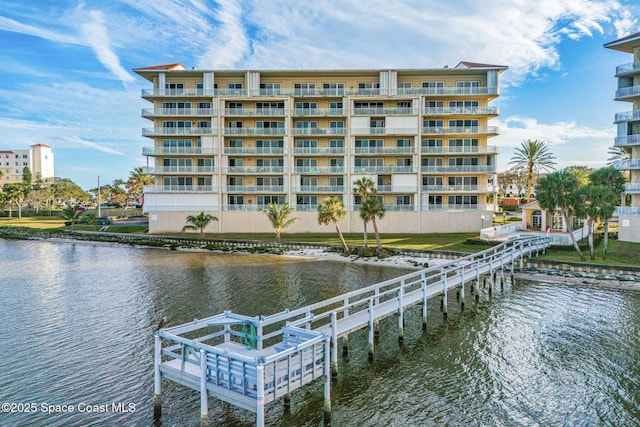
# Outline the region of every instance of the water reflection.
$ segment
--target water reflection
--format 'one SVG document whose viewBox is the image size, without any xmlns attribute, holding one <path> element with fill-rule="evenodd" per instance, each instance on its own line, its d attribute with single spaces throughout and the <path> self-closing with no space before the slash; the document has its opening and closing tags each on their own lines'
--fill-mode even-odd
<svg viewBox="0 0 640 427">
<path fill-rule="evenodd" d="M 45 402 L 52 404 L 131 402 L 138 408 L 134 413 L 0 414 L 0 425 L 148 425 L 152 417 L 153 330 L 164 314 L 173 325 L 215 314 L 227 309 L 247 315 L 268 314 L 324 299 L 407 272 L 401 269 L 261 256 L 181 252 L 100 245 L 0 240 L 0 320 L 0 397 L 3 402 Z M 422 425 L 640 425 L 640 292 L 529 282 L 474 304 L 471 295 L 467 295 L 467 309 L 461 313 L 453 295 L 449 302 L 449 321 L 443 322 L 437 299 L 429 302 L 429 328 L 423 333 L 419 309 L 406 312 L 405 344 L 398 347 L 396 318 L 384 319 L 374 363 L 366 363 L 367 331 L 355 332 L 349 339 L 349 357 L 340 360 L 340 377 L 331 389 L 335 426 Z M 293 393 L 291 414 L 284 415 L 281 402 L 267 406 L 268 425 L 317 426 L 322 420 L 322 386 L 318 383 Z M 197 425 L 199 420 L 198 394 L 182 387 L 163 382 L 163 425 Z M 255 425 L 252 414 L 210 399 L 210 416 L 218 426 Z"/>
</svg>

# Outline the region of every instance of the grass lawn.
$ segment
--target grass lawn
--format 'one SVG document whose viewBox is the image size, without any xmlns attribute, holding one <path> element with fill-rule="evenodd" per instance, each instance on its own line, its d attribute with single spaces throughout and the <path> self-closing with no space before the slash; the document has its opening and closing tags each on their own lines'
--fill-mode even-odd
<svg viewBox="0 0 640 427">
<path fill-rule="evenodd" d="M 640 266 L 640 243 L 623 242 L 609 239 L 606 261 L 602 259 L 602 242 L 595 247 L 595 260 L 590 261 L 588 250 L 582 252 L 586 259 L 585 263 L 590 264 L 620 265 L 623 266 Z M 544 260 L 548 260 L 572 262 L 581 262 L 575 250 L 556 250 L 550 249 L 546 254 L 539 257 Z"/>
<path fill-rule="evenodd" d="M 474 237 L 478 237 L 478 233 L 451 233 L 449 234 L 381 234 L 381 243 L 383 247 L 390 247 L 418 249 L 471 252 L 476 252 L 486 249 L 486 246 L 466 244 L 466 239 Z M 341 244 L 337 233 L 282 233 L 281 242 L 323 243 L 337 245 Z M 207 233 L 205 237 L 212 239 L 239 240 L 255 240 L 271 242 L 275 241 L 275 233 Z M 343 235 L 349 246 L 363 246 L 363 233 L 348 233 Z M 198 237 L 199 233 L 171 233 L 172 236 L 179 236 Z M 371 232 L 368 242 L 369 246 L 376 247 L 375 236 Z"/>
<path fill-rule="evenodd" d="M 24 217 L 20 219 L 16 216 L 11 218 L 5 217 L 0 218 L 0 226 L 12 226 L 27 227 L 37 229 L 52 229 L 63 228 L 65 220 L 59 217 Z"/>
</svg>

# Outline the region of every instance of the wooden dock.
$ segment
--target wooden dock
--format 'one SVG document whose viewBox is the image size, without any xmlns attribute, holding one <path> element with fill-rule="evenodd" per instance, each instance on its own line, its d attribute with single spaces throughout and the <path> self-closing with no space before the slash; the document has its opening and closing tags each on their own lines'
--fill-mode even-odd
<svg viewBox="0 0 640 427">
<path fill-rule="evenodd" d="M 256 426 L 264 427 L 265 405 L 283 396 L 287 407 L 292 391 L 318 379 L 324 382 L 324 421 L 330 421 L 331 407 L 330 395 L 331 377 L 338 374 L 338 340 L 342 338 L 343 352 L 347 351 L 348 336 L 355 330 L 369 328 L 368 350 L 369 360 L 374 358 L 374 339 L 380 319 L 397 314 L 398 336 L 400 342 L 404 339 L 404 310 L 421 303 L 424 328 L 427 320 L 427 300 L 435 296 L 442 295 L 443 316 L 447 317 L 447 291 L 460 286 L 460 304 L 464 308 L 465 286 L 471 285 L 478 300 L 481 279 L 488 282 L 490 294 L 495 285 L 497 272 L 504 281 L 505 266 L 513 274 L 517 266 L 522 267 L 524 257 L 543 252 L 550 244 L 544 235 L 510 240 L 482 252 L 470 255 L 445 264 L 411 273 L 303 307 L 266 316 L 249 317 L 227 311 L 208 318 L 161 330 L 155 336 L 154 418 L 159 421 L 161 414 L 161 378 L 184 385 L 201 392 L 201 425 L 208 425 L 208 397 L 212 396 L 229 403 L 256 413 Z"/>
</svg>

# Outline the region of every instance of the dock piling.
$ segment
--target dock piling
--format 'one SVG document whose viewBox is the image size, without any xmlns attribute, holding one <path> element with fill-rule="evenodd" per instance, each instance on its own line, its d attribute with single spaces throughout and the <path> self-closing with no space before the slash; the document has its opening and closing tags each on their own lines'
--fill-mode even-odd
<svg viewBox="0 0 640 427">
<path fill-rule="evenodd" d="M 338 375 L 338 359 L 337 350 L 338 346 L 337 323 L 337 312 L 333 311 L 331 314 L 331 368 L 331 377 L 335 379 Z"/>
<path fill-rule="evenodd" d="M 324 379 L 325 382 L 324 387 L 324 421 L 325 425 L 330 424 L 331 418 L 331 399 L 330 397 L 331 381 L 329 377 L 330 365 L 329 367 L 330 351 L 330 344 L 329 339 L 325 339 L 325 355 L 324 372 L 325 370 Z"/>
<path fill-rule="evenodd" d="M 404 311 L 403 313 L 404 307 L 403 300 L 404 280 L 402 280 L 400 286 L 398 290 L 398 315 L 399 313 L 398 320 L 398 340 L 401 344 L 404 340 Z"/>
<path fill-rule="evenodd" d="M 448 311 L 447 292 L 447 276 L 446 272 L 442 271 L 441 274 L 441 281 L 443 285 L 443 295 L 442 302 L 443 316 L 444 320 L 446 320 L 448 315 Z"/>
<path fill-rule="evenodd" d="M 374 356 L 374 329 L 375 327 L 373 309 L 373 300 L 369 299 L 368 303 L 369 325 L 369 333 L 368 356 L 368 360 L 373 362 Z"/>
<path fill-rule="evenodd" d="M 427 283 L 424 272 L 422 272 L 421 275 L 422 297 L 422 328 L 424 331 L 427 327 L 427 304 L 428 300 L 427 293 Z"/>
</svg>

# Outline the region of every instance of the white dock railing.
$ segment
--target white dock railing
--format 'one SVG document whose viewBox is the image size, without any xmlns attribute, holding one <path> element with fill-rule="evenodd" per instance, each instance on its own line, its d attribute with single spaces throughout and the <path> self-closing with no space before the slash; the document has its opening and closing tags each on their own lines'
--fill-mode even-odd
<svg viewBox="0 0 640 427">
<path fill-rule="evenodd" d="M 325 419 L 330 418 L 330 374 L 337 375 L 337 353 L 338 339 L 342 337 L 344 353 L 349 334 L 359 329 L 369 328 L 369 359 L 374 357 L 374 334 L 380 319 L 398 314 L 399 341 L 404 339 L 404 310 L 413 305 L 422 304 L 423 327 L 426 323 L 428 298 L 442 294 L 444 316 L 447 317 L 447 290 L 461 286 L 461 304 L 464 308 L 464 286 L 472 282 L 477 300 L 481 276 L 489 277 L 491 293 L 496 270 L 504 271 L 505 265 L 511 265 L 512 272 L 517 264 L 522 266 L 524 256 L 543 251 L 550 245 L 548 236 L 537 235 L 509 240 L 489 249 L 440 265 L 411 273 L 303 307 L 266 316 L 247 317 L 228 311 L 208 318 L 161 330 L 156 334 L 155 347 L 154 418 L 160 419 L 161 389 L 161 377 L 201 391 L 201 421 L 206 424 L 208 417 L 207 396 L 211 396 L 257 413 L 257 426 L 264 426 L 264 405 L 284 395 L 286 407 L 290 392 L 321 377 L 324 382 L 325 406 Z"/>
</svg>

